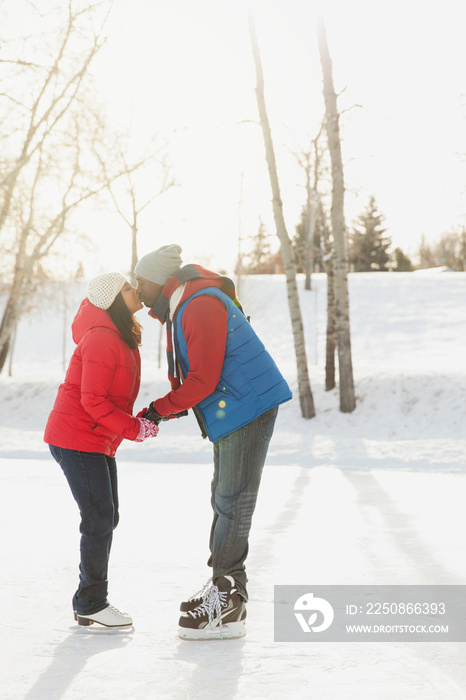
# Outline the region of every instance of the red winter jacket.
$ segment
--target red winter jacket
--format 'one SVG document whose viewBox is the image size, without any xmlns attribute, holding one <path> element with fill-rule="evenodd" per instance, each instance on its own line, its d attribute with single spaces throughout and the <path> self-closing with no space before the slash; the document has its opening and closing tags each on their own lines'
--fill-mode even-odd
<svg viewBox="0 0 466 700">
<path fill-rule="evenodd" d="M 131 349 L 123 339 L 107 312 L 93 305 L 86 299 L 82 302 L 72 325 L 73 339 L 77 346 L 69 364 L 64 383 L 60 387 L 45 430 L 44 439 L 46 443 L 67 449 L 102 453 L 113 457 L 123 439 L 135 440 L 139 433 L 140 425 L 138 420 L 132 416 L 133 405 L 138 393 L 140 384 L 140 357 L 138 349 Z"/>
</svg>

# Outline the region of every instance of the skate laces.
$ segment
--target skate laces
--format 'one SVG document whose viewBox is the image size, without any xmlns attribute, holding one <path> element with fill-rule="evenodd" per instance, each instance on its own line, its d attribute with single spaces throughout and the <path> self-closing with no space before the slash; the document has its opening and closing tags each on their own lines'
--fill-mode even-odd
<svg viewBox="0 0 466 700">
<path fill-rule="evenodd" d="M 123 615 L 127 615 L 127 613 L 123 613 L 114 606 L 110 604 L 109 604 L 106 609 L 107 610 L 113 614 L 116 615 L 120 616 Z"/>
<path fill-rule="evenodd" d="M 228 593 L 220 591 L 217 586 L 212 585 L 207 596 L 203 601 L 203 603 L 189 613 L 195 618 L 200 617 L 207 614 L 209 622 L 210 626 L 215 619 L 218 619 L 221 627 L 222 623 L 221 616 L 221 610 L 226 604 Z"/>
<path fill-rule="evenodd" d="M 200 599 L 204 602 L 207 597 L 208 597 L 208 593 L 213 584 L 212 580 L 213 579 L 209 578 L 200 590 L 188 599 L 190 601 L 194 601 Z"/>
</svg>

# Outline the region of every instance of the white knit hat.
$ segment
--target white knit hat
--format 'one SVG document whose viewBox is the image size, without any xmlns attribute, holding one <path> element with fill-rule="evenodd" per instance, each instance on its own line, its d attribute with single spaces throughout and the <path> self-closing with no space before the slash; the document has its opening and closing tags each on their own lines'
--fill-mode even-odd
<svg viewBox="0 0 466 700">
<path fill-rule="evenodd" d="M 163 286 L 177 273 L 181 266 L 182 262 L 181 256 L 182 248 L 176 244 L 162 246 L 162 247 L 142 257 L 137 264 L 134 271 L 135 275 L 143 278 Z"/>
<path fill-rule="evenodd" d="M 128 281 L 120 272 L 112 272 L 102 274 L 92 279 L 89 283 L 87 297 L 91 303 L 101 309 L 106 310 L 111 306 L 119 292 Z"/>
</svg>

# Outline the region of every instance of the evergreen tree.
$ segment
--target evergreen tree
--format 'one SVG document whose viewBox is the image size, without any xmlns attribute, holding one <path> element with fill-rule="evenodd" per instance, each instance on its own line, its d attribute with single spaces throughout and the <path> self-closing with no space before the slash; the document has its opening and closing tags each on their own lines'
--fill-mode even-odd
<svg viewBox="0 0 466 700">
<path fill-rule="evenodd" d="M 397 247 L 394 252 L 395 260 L 395 271 L 406 272 L 410 272 L 414 270 L 413 264 L 410 258 L 403 252 L 401 248 Z"/>
<path fill-rule="evenodd" d="M 292 242 L 296 265 L 298 273 L 306 272 L 306 264 L 305 255 L 308 232 L 307 208 L 305 205 L 301 212 L 301 218 L 295 229 L 295 233 Z M 313 243 L 313 261 L 315 269 L 316 263 L 321 263 L 322 253 L 320 247 L 320 240 L 322 224 L 320 216 L 317 216 L 317 223 Z M 310 272 L 314 272 L 313 268 Z"/>
<path fill-rule="evenodd" d="M 389 257 L 388 250 L 391 244 L 391 237 L 385 236 L 386 230 L 383 226 L 384 216 L 378 210 L 375 198 L 371 196 L 368 205 L 363 212 L 356 220 L 350 239 L 350 262 L 354 267 L 354 271 L 358 272 L 365 271 L 386 271 L 389 261 Z"/>
<path fill-rule="evenodd" d="M 250 261 L 247 269 L 249 274 L 263 274 L 268 271 L 268 263 L 271 256 L 270 236 L 261 218 L 259 218 L 259 228 L 253 240 L 253 250 L 247 255 Z"/>
</svg>

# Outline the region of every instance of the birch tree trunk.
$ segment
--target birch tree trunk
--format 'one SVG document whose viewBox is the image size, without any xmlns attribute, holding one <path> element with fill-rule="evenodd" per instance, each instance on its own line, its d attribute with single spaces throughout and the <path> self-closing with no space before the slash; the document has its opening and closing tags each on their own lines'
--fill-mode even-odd
<svg viewBox="0 0 466 700">
<path fill-rule="evenodd" d="M 334 88 L 333 79 L 332 63 L 328 47 L 325 25 L 323 19 L 320 15 L 317 24 L 317 32 L 319 51 L 323 77 L 323 89 L 326 111 L 326 127 L 332 167 L 332 195 L 331 218 L 334 242 L 335 308 L 335 314 L 339 368 L 340 392 L 340 411 L 345 412 L 352 412 L 355 408 L 355 399 L 351 349 L 347 269 L 346 237 L 344 211 L 344 183 L 337 99 Z"/>
<path fill-rule="evenodd" d="M 249 27 L 257 80 L 256 95 L 264 142 L 269 175 L 271 186 L 274 218 L 281 249 L 287 285 L 287 292 L 294 342 L 297 367 L 298 386 L 302 417 L 309 419 L 315 417 L 315 411 L 308 371 L 303 323 L 299 300 L 296 277 L 296 268 L 290 239 L 286 227 L 284 218 L 271 131 L 266 108 L 262 65 L 258 45 L 254 22 L 251 14 L 249 14 Z"/>
<path fill-rule="evenodd" d="M 312 274 L 314 270 L 314 241 L 316 226 L 316 208 L 312 191 L 309 179 L 306 186 L 307 192 L 307 205 L 306 238 L 304 248 L 303 258 L 305 273 L 305 290 L 312 290 Z"/>
<path fill-rule="evenodd" d="M 13 282 L 10 289 L 0 325 L 0 374 L 5 366 L 7 358 L 12 336 L 19 320 L 22 310 L 23 303 L 27 298 L 30 286 L 28 271 L 28 262 L 25 250 L 26 250 L 27 232 L 23 230 L 22 234 L 19 239 L 14 274 Z"/>
<path fill-rule="evenodd" d="M 333 267 L 333 257 L 331 254 L 326 262 L 327 284 L 327 320 L 326 343 L 325 387 L 326 392 L 334 389 L 336 385 L 335 378 L 335 359 L 336 337 L 335 314 L 334 270 Z"/>
</svg>

